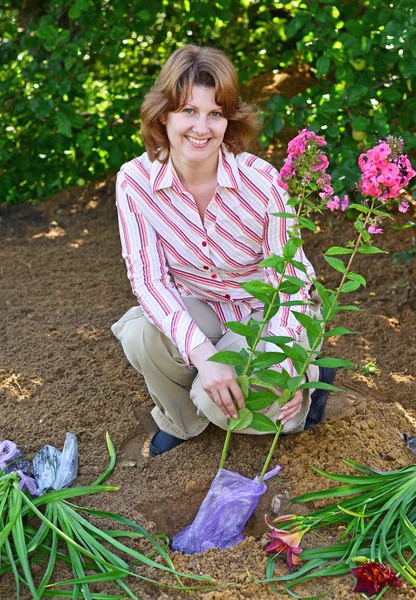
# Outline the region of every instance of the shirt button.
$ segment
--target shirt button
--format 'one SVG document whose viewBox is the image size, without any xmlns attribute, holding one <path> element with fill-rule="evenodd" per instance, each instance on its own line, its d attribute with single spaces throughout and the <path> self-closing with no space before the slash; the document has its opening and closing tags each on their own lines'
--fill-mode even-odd
<svg viewBox="0 0 416 600">
<path fill-rule="evenodd" d="M 229 294 L 225 294 L 225 298 L 228 299 L 232 298 L 231 297 Z"/>
<path fill-rule="evenodd" d="M 204 270 L 209 270 L 209 266 L 205 265 L 203 267 Z"/>
<path fill-rule="evenodd" d="M 205 247 L 207 246 L 207 242 L 206 241 L 202 241 L 202 246 Z"/>
<path fill-rule="evenodd" d="M 214 272 L 211 276 L 211 278 L 214 278 L 214 280 L 217 276 L 216 272 L 215 274 Z"/>
</svg>

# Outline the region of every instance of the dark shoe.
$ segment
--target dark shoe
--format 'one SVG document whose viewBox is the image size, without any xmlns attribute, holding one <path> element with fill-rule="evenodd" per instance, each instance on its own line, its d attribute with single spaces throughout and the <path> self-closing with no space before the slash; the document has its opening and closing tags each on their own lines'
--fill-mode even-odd
<svg viewBox="0 0 416 600">
<path fill-rule="evenodd" d="M 326 405 L 330 392 L 330 390 L 315 389 L 311 396 L 311 404 L 305 423 L 304 429 L 307 430 L 312 428 L 323 421 Z M 330 384 L 334 383 L 336 375 L 336 368 L 327 368 L 319 367 L 319 381 Z"/>
<path fill-rule="evenodd" d="M 179 445 L 185 441 L 185 440 L 176 437 L 163 431 L 158 430 L 151 440 L 149 448 L 149 453 L 150 457 L 154 457 L 162 454 L 171 450 Z"/>
</svg>

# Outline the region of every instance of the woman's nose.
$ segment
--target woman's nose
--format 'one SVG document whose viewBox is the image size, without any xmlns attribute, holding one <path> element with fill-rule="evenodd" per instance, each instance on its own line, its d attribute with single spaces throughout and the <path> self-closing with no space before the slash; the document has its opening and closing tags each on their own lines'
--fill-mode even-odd
<svg viewBox="0 0 416 600">
<path fill-rule="evenodd" d="M 202 116 L 199 116 L 194 124 L 192 130 L 193 128 L 194 133 L 199 135 L 200 136 L 209 132 L 209 129 L 206 117 Z"/>
</svg>

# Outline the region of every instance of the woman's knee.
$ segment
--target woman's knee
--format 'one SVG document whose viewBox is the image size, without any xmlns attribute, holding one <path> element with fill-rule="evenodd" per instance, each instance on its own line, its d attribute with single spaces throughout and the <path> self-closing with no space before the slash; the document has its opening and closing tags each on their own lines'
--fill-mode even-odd
<svg viewBox="0 0 416 600">
<path fill-rule="evenodd" d="M 202 387 L 199 375 L 194 380 L 191 388 L 190 395 L 192 401 L 197 408 L 197 412 L 198 416 L 205 416 L 210 422 L 224 430 L 227 430 L 227 419 L 221 410 L 209 397 Z"/>
</svg>

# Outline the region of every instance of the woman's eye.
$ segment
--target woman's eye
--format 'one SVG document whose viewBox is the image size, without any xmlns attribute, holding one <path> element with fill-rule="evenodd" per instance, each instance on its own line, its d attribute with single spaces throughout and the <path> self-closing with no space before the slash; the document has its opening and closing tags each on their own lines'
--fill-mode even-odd
<svg viewBox="0 0 416 600">
<path fill-rule="evenodd" d="M 213 111 L 212 116 L 213 114 L 213 116 L 218 118 L 222 116 L 222 113 L 218 111 Z"/>
<path fill-rule="evenodd" d="M 191 112 L 186 114 L 189 114 L 194 110 L 190 108 L 185 108 L 183 112 L 187 113 L 185 112 L 189 111 Z"/>
</svg>

